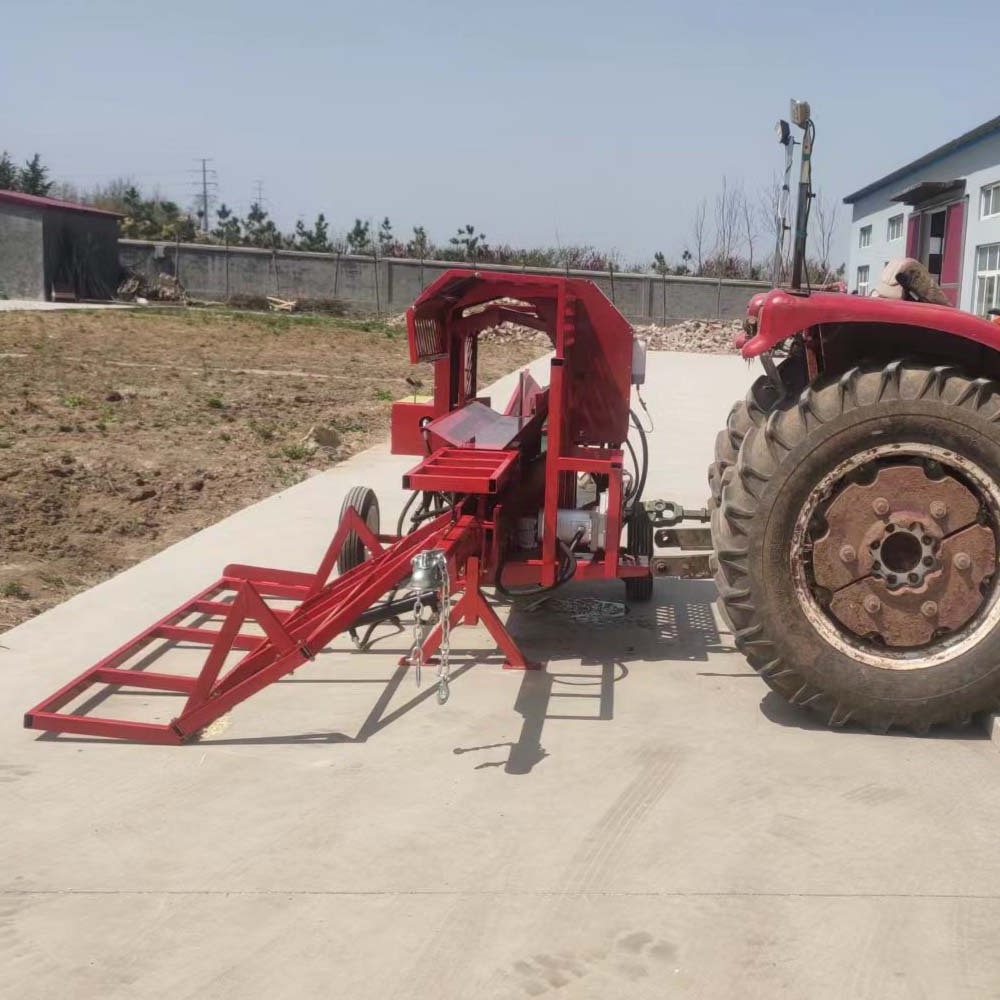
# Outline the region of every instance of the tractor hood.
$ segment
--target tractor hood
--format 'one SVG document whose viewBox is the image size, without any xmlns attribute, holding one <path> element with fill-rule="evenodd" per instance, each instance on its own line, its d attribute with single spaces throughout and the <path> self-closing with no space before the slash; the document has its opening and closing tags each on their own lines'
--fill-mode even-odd
<svg viewBox="0 0 1000 1000">
<path fill-rule="evenodd" d="M 958 336 L 1000 350 L 1000 325 L 952 307 L 915 302 L 823 292 L 808 294 L 794 294 L 782 288 L 753 295 L 749 303 L 743 333 L 735 338 L 734 346 L 738 347 L 745 358 L 756 357 L 796 334 L 823 325 L 853 323 L 874 325 L 912 326 Z"/>
</svg>

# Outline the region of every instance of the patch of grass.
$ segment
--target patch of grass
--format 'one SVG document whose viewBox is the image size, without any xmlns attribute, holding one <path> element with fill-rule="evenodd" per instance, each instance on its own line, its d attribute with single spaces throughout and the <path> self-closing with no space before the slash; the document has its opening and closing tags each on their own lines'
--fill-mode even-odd
<svg viewBox="0 0 1000 1000">
<path fill-rule="evenodd" d="M 283 447 L 282 454 L 287 458 L 294 461 L 302 460 L 308 457 L 312 454 L 312 449 L 304 444 L 294 444 Z"/>
<path fill-rule="evenodd" d="M 275 437 L 277 429 L 276 425 L 272 423 L 262 423 L 252 420 L 249 423 L 250 430 L 262 441 L 267 442 L 273 441 Z"/>
<path fill-rule="evenodd" d="M 342 433 L 363 430 L 363 424 L 358 420 L 351 418 L 338 418 L 333 421 L 333 426 Z"/>
<path fill-rule="evenodd" d="M 207 399 L 207 406 L 212 409 L 218 409 L 220 410 L 225 408 L 225 404 L 221 398 L 214 396 Z"/>
<path fill-rule="evenodd" d="M 0 596 L 7 598 L 15 598 L 21 600 L 25 600 L 29 599 L 31 595 L 24 586 L 17 581 L 9 581 L 0 588 Z"/>
<path fill-rule="evenodd" d="M 64 398 L 63 403 L 66 406 L 72 408 L 77 408 L 86 404 L 86 400 L 84 397 L 77 395 L 71 395 Z"/>
<path fill-rule="evenodd" d="M 0 449 L 8 449 L 13 447 L 14 441 L 8 438 L 0 438 Z"/>
<path fill-rule="evenodd" d="M 384 402 L 392 401 L 393 397 L 393 393 L 390 390 L 382 388 L 375 389 L 375 397 L 377 401 Z"/>
<path fill-rule="evenodd" d="M 231 441 L 232 435 L 226 431 L 222 431 L 219 435 L 220 440 L 227 442 Z"/>
</svg>

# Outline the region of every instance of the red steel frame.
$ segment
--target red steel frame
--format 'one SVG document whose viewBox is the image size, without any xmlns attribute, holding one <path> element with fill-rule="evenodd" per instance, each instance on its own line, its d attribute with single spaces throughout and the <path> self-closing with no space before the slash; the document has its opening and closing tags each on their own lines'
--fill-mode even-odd
<svg viewBox="0 0 1000 1000">
<path fill-rule="evenodd" d="M 317 571 L 312 574 L 271 568 L 227 565 L 221 578 L 29 710 L 23 719 L 26 728 L 163 744 L 181 744 L 248 697 L 308 662 L 383 594 L 409 576 L 412 557 L 423 548 L 441 547 L 448 557 L 452 592 L 460 595 L 450 611 L 452 624 L 483 622 L 507 658 L 505 666 L 524 669 L 530 666 L 481 592 L 479 574 L 484 525 L 474 516 L 445 513 L 402 539 L 377 538 L 352 507 L 341 522 Z M 182 711 L 168 724 L 139 722 L 60 711 L 96 684 L 116 688 L 143 688 L 188 696 Z M 123 666 L 158 639 L 205 647 L 206 657 L 197 675 L 179 675 Z M 328 578 L 350 531 L 362 539 L 372 558 L 329 582 Z M 218 630 L 178 624 L 193 614 L 225 616 Z M 440 629 L 435 629 L 425 641 L 425 657 L 430 657 L 440 644 Z M 291 611 L 271 608 L 267 598 L 299 601 Z M 228 671 L 223 668 L 233 649 L 246 652 Z M 241 632 L 245 622 L 257 622 L 264 635 Z M 226 593 L 234 595 L 231 601 L 218 600 Z"/>
<path fill-rule="evenodd" d="M 433 284 L 407 314 L 413 360 L 435 360 L 434 404 L 402 404 L 393 417 L 394 451 L 422 454 L 435 430 L 433 421 L 471 404 L 458 423 L 470 420 L 493 446 L 486 446 L 453 429 L 462 440 L 434 450 L 403 478 L 408 488 L 452 495 L 452 507 L 404 537 L 376 536 L 352 507 L 344 515 L 315 574 L 235 564 L 226 567 L 219 579 L 32 708 L 24 718 L 26 728 L 165 744 L 184 743 L 245 699 L 302 666 L 410 574 L 412 558 L 423 549 L 442 548 L 447 558 L 453 603 L 445 610 L 452 625 L 483 623 L 514 670 L 532 668 L 481 591 L 482 584 L 494 582 L 503 546 L 498 527 L 504 505 L 521 490 L 525 462 L 542 458 L 542 425 L 547 428 L 542 502 L 544 526 L 540 558 L 508 561 L 504 582 L 554 584 L 558 573 L 557 520 L 559 507 L 575 507 L 576 474 L 587 471 L 607 478 L 608 502 L 605 552 L 577 562 L 576 577 L 609 578 L 650 574 L 646 559 L 620 558 L 623 497 L 622 443 L 627 435 L 632 334 L 626 321 L 591 283 L 574 279 L 451 271 Z M 481 330 L 510 318 L 548 332 L 554 345 L 550 385 L 543 390 L 525 377 L 503 416 L 476 401 L 476 337 Z M 64 710 L 96 684 L 108 689 L 137 688 L 188 696 L 180 713 L 168 723 L 138 722 Z M 202 647 L 206 654 L 197 675 L 182 675 L 149 670 L 135 656 L 157 641 Z M 371 558 L 330 580 L 344 543 L 352 532 L 362 541 Z M 423 642 L 424 661 L 439 649 L 443 632 L 439 621 Z M 222 618 L 218 629 L 186 623 L 193 616 Z M 517 308 L 497 305 L 498 299 L 526 300 Z M 290 610 L 273 606 L 273 601 L 296 602 Z M 261 632 L 243 631 L 245 623 L 255 623 Z M 245 654 L 227 668 L 233 651 Z M 428 430 L 412 421 L 431 420 Z M 448 420 L 437 427 L 446 436 Z"/>
</svg>

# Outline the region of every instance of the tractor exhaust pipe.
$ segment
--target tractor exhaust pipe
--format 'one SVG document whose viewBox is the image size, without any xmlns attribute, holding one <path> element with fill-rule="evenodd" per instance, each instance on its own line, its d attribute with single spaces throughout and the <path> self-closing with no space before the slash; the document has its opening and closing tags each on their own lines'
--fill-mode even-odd
<svg viewBox="0 0 1000 1000">
<path fill-rule="evenodd" d="M 791 102 L 791 121 L 803 130 L 803 137 L 801 141 L 800 168 L 794 239 L 791 286 L 793 291 L 801 291 L 807 249 L 808 221 L 812 197 L 811 174 L 811 159 L 815 130 L 808 102 L 793 100 Z"/>
<path fill-rule="evenodd" d="M 809 103 L 792 99 L 790 105 L 791 123 L 802 129 L 804 134 L 800 144 L 793 136 L 790 123 L 782 118 L 774 127 L 779 142 L 785 149 L 785 163 L 782 188 L 779 195 L 775 222 L 776 232 L 776 245 L 772 264 L 771 285 L 776 288 L 781 286 L 784 272 L 785 246 L 785 237 L 790 228 L 788 224 L 788 205 L 790 194 L 790 180 L 794 156 L 794 147 L 801 144 L 800 171 L 793 245 L 791 287 L 793 291 L 801 291 L 807 248 L 808 222 L 810 203 L 813 196 L 811 184 L 811 157 L 815 134 Z"/>
</svg>

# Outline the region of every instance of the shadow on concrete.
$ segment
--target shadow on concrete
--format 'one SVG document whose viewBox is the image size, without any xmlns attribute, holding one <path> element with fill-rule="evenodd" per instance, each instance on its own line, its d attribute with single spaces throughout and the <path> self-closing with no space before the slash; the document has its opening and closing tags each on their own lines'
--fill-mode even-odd
<svg viewBox="0 0 1000 1000">
<path fill-rule="evenodd" d="M 570 584 L 539 605 L 514 604 L 507 619 L 507 627 L 529 659 L 541 662 L 544 669 L 523 672 L 513 710 L 523 718 L 517 740 L 483 747 L 456 748 L 456 754 L 508 747 L 507 759 L 478 764 L 476 769 L 501 768 L 508 774 L 526 774 L 547 755 L 541 741 L 545 721 L 611 721 L 614 709 L 614 685 L 628 678 L 628 663 L 705 662 L 710 654 L 734 652 L 730 641 L 719 634 L 712 606 L 716 594 L 714 583 L 697 580 L 657 579 L 650 602 L 626 604 L 621 581 Z M 411 670 L 403 665 L 386 678 L 328 678 L 294 674 L 282 679 L 279 684 L 384 684 L 370 712 L 356 733 L 320 732 L 227 739 L 205 736 L 199 741 L 205 745 L 305 744 L 363 743 L 435 695 L 434 668 L 429 668 L 425 689 L 389 712 L 389 707 Z M 159 693 L 145 689 L 134 692 L 119 688 L 101 688 L 75 710 L 89 715 L 111 696 L 152 698 Z M 480 654 L 463 655 L 451 674 L 454 681 L 478 664 L 496 662 L 497 652 L 484 650 Z M 132 665 L 141 671 L 185 643 L 165 643 Z M 383 645 L 400 635 L 397 629 L 374 638 L 372 648 L 381 655 L 409 653 L 409 648 L 394 650 Z M 73 742 L 106 742 L 105 738 L 43 732 L 37 739 Z M 570 670 L 553 671 L 544 666 L 554 660 L 579 662 Z"/>
<path fill-rule="evenodd" d="M 761 699 L 760 712 L 771 722 L 787 727 L 810 731 L 823 731 L 838 735 L 873 736 L 872 732 L 863 726 L 852 723 L 842 727 L 828 727 L 819 715 L 801 707 L 791 705 L 774 691 L 770 691 Z M 893 738 L 927 740 L 932 739 L 970 741 L 989 740 L 989 735 L 981 720 L 974 719 L 972 723 L 962 726 L 936 727 L 926 734 L 919 734 L 895 728 L 884 734 L 877 734 L 879 739 Z"/>
<path fill-rule="evenodd" d="M 502 768 L 505 774 L 517 775 L 527 774 L 549 754 L 541 744 L 542 730 L 547 720 L 580 721 L 610 721 L 614 714 L 614 685 L 628 677 L 628 669 L 623 663 L 609 662 L 600 665 L 600 674 L 544 670 L 524 671 L 514 708 L 522 717 L 521 729 L 517 741 L 454 748 L 455 755 L 506 748 L 509 752 L 505 760 L 488 761 L 476 764 L 475 771 Z M 581 707 L 578 712 L 555 713 L 550 711 L 554 700 L 565 699 L 571 704 Z"/>
<path fill-rule="evenodd" d="M 664 578 L 655 580 L 653 598 L 647 602 L 627 603 L 621 581 L 606 581 L 569 584 L 535 607 L 526 600 L 513 605 L 506 625 L 529 659 L 542 661 L 580 658 L 582 665 L 621 662 L 707 661 L 710 654 L 736 652 L 729 637 L 721 636 L 712 607 L 718 592 L 711 581 Z"/>
</svg>

